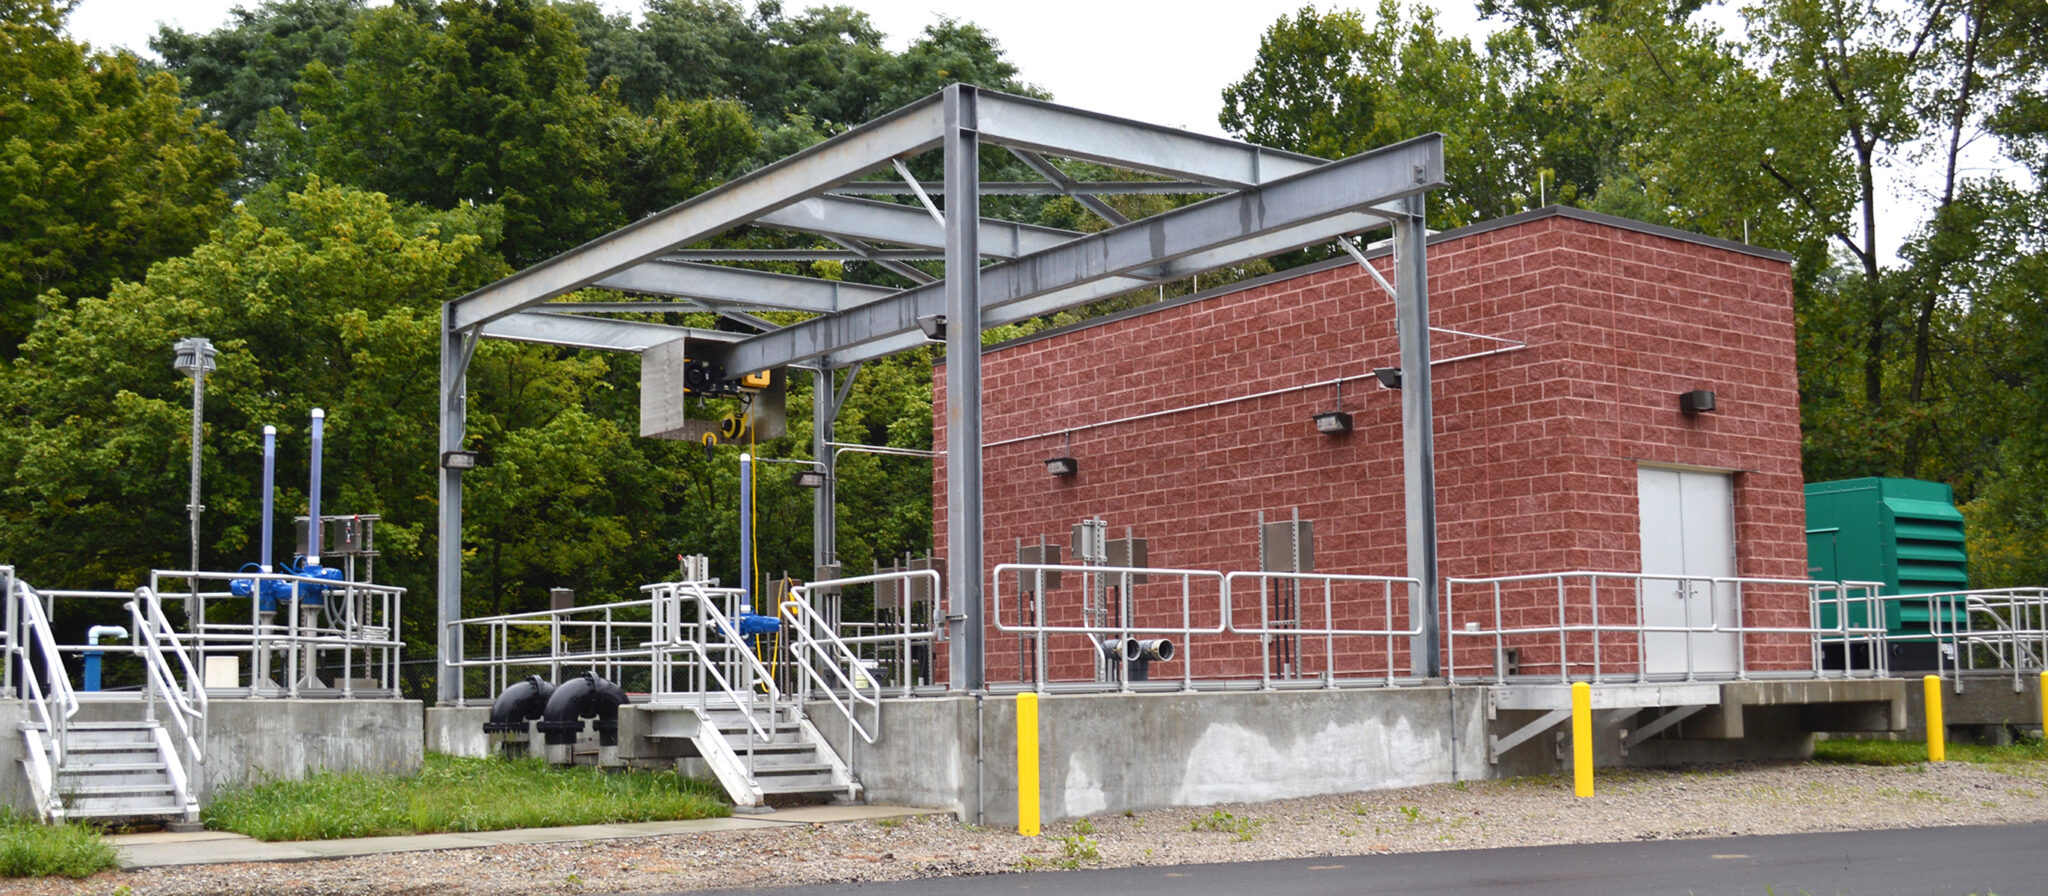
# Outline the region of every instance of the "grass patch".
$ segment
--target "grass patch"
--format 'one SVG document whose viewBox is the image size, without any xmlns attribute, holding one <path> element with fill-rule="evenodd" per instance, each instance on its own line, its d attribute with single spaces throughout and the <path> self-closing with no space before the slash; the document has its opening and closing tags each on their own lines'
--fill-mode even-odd
<svg viewBox="0 0 2048 896">
<path fill-rule="evenodd" d="M 46 825 L 31 817 L 8 811 L 0 811 L 0 877 L 34 877 L 57 876 L 81 878 L 116 867 L 116 856 L 112 846 L 104 842 L 96 829 L 77 824 Z"/>
<path fill-rule="evenodd" d="M 587 767 L 555 769 L 539 758 L 517 760 L 461 758 L 429 752 L 418 775 L 407 777 L 357 774 L 321 774 L 302 781 L 280 781 L 234 788 L 220 795 L 202 810 L 208 828 L 237 832 L 260 840 L 280 841 L 494 830 L 588 824 L 705 818 L 730 815 L 730 808 L 715 785 L 678 776 L 673 772 L 603 772 Z"/>
<path fill-rule="evenodd" d="M 1814 760 L 1824 762 L 1885 766 L 1899 766 L 1920 764 L 1927 762 L 1927 744 L 1923 741 L 1903 741 L 1831 739 L 1816 743 Z M 1945 747 L 1948 760 L 1985 764 L 2048 762 L 2048 741 L 2028 740 L 2004 746 L 1990 746 L 1952 742 Z"/>
</svg>

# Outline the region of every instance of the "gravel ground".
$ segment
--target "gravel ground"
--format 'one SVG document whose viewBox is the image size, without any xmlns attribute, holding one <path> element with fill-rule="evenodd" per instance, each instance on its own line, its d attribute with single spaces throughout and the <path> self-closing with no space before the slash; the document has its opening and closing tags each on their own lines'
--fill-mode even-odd
<svg viewBox="0 0 2048 896">
<path fill-rule="evenodd" d="M 1043 869 L 1174 864 L 1494 847 L 1988 823 L 2048 822 L 2048 762 L 1993 766 L 1949 763 L 1890 768 L 1817 764 L 1747 764 L 1664 770 L 1601 770 L 1595 799 L 1574 799 L 1568 778 L 1550 776 L 1193 809 L 1164 809 L 1052 824 L 1038 840 L 938 817 L 580 843 L 397 854 L 324 861 L 229 864 L 102 874 L 83 881 L 16 881 L 0 891 L 34 894 L 488 894 L 645 892 L 1001 873 Z"/>
</svg>

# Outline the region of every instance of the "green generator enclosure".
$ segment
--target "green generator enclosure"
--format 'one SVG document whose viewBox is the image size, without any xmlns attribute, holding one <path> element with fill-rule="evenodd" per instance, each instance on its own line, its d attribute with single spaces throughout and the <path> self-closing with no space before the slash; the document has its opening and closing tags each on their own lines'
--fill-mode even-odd
<svg viewBox="0 0 2048 896">
<path fill-rule="evenodd" d="M 1806 529 L 1810 578 L 1828 581 L 1873 581 L 1883 583 L 1883 595 L 1911 595 L 1963 590 L 1968 587 L 1963 515 L 1955 508 L 1952 489 L 1944 483 L 1892 478 L 1861 478 L 1805 485 Z M 1887 601 L 1884 625 L 1893 634 L 1928 632 L 1931 610 L 1924 602 Z M 1823 626 L 1837 625 L 1832 607 L 1823 607 Z"/>
</svg>

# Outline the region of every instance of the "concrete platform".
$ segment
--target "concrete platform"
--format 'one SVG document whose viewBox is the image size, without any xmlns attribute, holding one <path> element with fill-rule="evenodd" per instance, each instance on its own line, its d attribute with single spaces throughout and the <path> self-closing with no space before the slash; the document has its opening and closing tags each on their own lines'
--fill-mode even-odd
<svg viewBox="0 0 2048 896">
<path fill-rule="evenodd" d="M 608 824 L 461 833 L 448 833 L 314 841 L 266 842 L 229 832 L 155 833 L 112 835 L 105 839 L 116 848 L 120 868 L 125 869 L 245 862 L 297 861 L 405 852 L 491 847 L 503 845 L 561 843 L 785 827 L 938 814 L 939 810 L 874 805 L 796 807 L 758 815 L 693 820 Z"/>
</svg>

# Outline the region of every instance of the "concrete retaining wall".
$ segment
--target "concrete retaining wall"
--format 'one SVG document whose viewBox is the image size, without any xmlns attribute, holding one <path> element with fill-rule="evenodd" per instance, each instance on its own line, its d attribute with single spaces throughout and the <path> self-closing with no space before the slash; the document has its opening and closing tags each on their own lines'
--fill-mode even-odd
<svg viewBox="0 0 2048 896">
<path fill-rule="evenodd" d="M 280 779 L 300 779 L 320 771 L 407 774 L 418 772 L 422 759 L 421 703 L 413 700 L 323 700 L 247 699 L 211 701 L 202 763 L 196 781 L 202 802 L 224 786 Z M 0 723 L 8 735 L 0 740 L 0 804 L 27 811 L 34 809 L 22 765 L 26 745 L 17 727 L 26 714 L 21 700 L 0 700 Z M 140 718 L 138 703 L 85 701 L 75 720 L 96 721 Z"/>
<path fill-rule="evenodd" d="M 1043 817 L 1054 820 L 1100 813 L 1395 788 L 1487 775 L 1484 747 L 1485 722 L 1478 689 L 1429 687 L 1398 690 L 1047 696 L 1041 700 L 1041 772 Z M 851 763 L 873 801 L 945 808 L 988 824 L 1015 823 L 1015 697 L 986 697 L 978 707 L 973 697 L 897 700 L 886 704 L 876 745 L 847 746 L 845 726 L 833 724 L 827 708 L 814 708 L 818 726 Z"/>
</svg>

